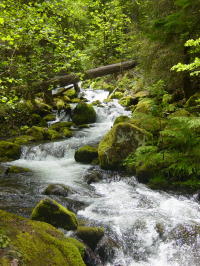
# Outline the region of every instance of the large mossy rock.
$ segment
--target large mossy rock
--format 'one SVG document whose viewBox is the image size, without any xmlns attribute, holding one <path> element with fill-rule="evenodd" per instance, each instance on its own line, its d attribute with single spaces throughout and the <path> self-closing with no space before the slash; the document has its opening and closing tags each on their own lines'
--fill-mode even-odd
<svg viewBox="0 0 200 266">
<path fill-rule="evenodd" d="M 105 169 L 118 169 L 123 160 L 132 152 L 134 152 L 137 148 L 139 146 L 144 144 L 146 139 L 151 138 L 151 134 L 144 130 L 136 126 L 129 123 L 118 123 L 108 132 L 102 140 L 99 145 L 98 152 L 100 166 Z"/>
<path fill-rule="evenodd" d="M 104 235 L 104 229 L 99 227 L 91 227 L 81 226 L 77 228 L 76 234 L 78 237 L 79 238 L 93 250 L 95 249 L 97 245 L 100 240 Z"/>
<path fill-rule="evenodd" d="M 35 266 L 39 265 L 46 266 L 52 265 L 57 266 L 63 265 L 64 266 L 84 266 L 85 264 L 82 258 L 85 254 L 85 248 L 83 244 L 75 239 L 65 237 L 63 233 L 55 228 L 53 226 L 43 222 L 34 221 L 0 210 L 0 258 L 0 265 L 6 266 L 13 265 L 31 265 Z"/>
<path fill-rule="evenodd" d="M 142 113 L 150 114 L 152 111 L 154 103 L 153 99 L 149 98 L 146 98 L 142 99 L 142 100 L 137 103 L 139 104 L 137 104 L 135 109 L 134 112 L 135 113 L 139 112 Z"/>
<path fill-rule="evenodd" d="M 43 221 L 53 225 L 54 226 L 63 228 L 67 230 L 76 230 L 78 223 L 76 216 L 73 212 L 70 211 L 66 208 L 55 201 L 50 199 L 42 199 L 33 210 L 31 215 L 31 219 L 41 221 Z"/>
<path fill-rule="evenodd" d="M 84 146 L 78 149 L 75 153 L 75 160 L 78 162 L 84 163 L 88 164 L 86 163 L 91 163 L 92 161 L 98 157 L 98 149 L 94 147 L 86 145 L 87 146 Z"/>
<path fill-rule="evenodd" d="M 0 161 L 5 161 L 19 159 L 20 157 L 21 152 L 21 148 L 20 145 L 5 141 L 0 141 Z"/>
<path fill-rule="evenodd" d="M 84 124 L 93 123 L 96 121 L 96 113 L 92 105 L 82 102 L 78 104 L 77 105 L 73 112 L 72 116 L 72 120 L 75 124 L 80 125 Z"/>
</svg>

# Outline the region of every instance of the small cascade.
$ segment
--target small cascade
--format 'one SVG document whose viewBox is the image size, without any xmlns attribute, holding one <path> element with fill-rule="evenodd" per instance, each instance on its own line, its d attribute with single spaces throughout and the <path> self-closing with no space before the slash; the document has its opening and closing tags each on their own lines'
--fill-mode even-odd
<svg viewBox="0 0 200 266">
<path fill-rule="evenodd" d="M 104 101 L 108 96 L 108 92 L 99 90 L 89 90 L 81 92 L 88 102 L 100 101 L 100 105 L 95 107 L 98 116 L 96 123 L 92 124 L 91 127 L 76 131 L 73 137 L 65 140 L 24 147 L 22 152 L 21 159 L 12 163 L 16 165 L 31 168 L 37 177 L 35 183 L 38 193 L 41 194 L 42 189 L 46 184 L 53 183 L 60 183 L 68 185 L 74 188 L 77 193 L 73 195 L 74 199 L 84 202 L 87 206 L 78 212 L 79 217 L 89 220 L 91 224 L 99 225 L 105 227 L 107 233 L 114 243 L 117 243 L 111 256 L 105 264 L 107 266 L 190 266 L 188 265 L 198 266 L 200 259 L 200 208 L 195 200 L 170 194 L 163 192 L 153 191 L 144 185 L 138 183 L 134 177 L 123 177 L 118 173 L 100 170 L 102 177 L 102 181 L 88 186 L 84 180 L 85 175 L 91 167 L 90 165 L 85 165 L 75 162 L 74 155 L 76 149 L 86 144 L 97 144 L 107 131 L 111 128 L 116 117 L 123 115 L 130 115 L 130 112 L 124 110 L 124 108 L 115 100 L 105 104 Z M 64 113 L 59 115 L 56 121 L 68 119 Z M 35 191 L 29 190 L 30 197 L 34 196 Z"/>
</svg>

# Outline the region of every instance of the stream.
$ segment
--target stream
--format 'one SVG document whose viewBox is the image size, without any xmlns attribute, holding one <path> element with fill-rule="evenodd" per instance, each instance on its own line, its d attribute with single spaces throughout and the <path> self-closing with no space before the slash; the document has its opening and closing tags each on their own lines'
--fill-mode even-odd
<svg viewBox="0 0 200 266">
<path fill-rule="evenodd" d="M 116 117 L 122 115 L 129 115 L 131 114 L 118 104 L 117 100 L 104 104 L 103 100 L 107 98 L 109 92 L 98 90 L 87 90 L 82 92 L 89 103 L 98 100 L 103 104 L 99 107 L 95 107 L 98 117 L 96 123 L 89 128 L 77 130 L 72 138 L 65 140 L 28 146 L 23 147 L 21 158 L 11 163 L 15 165 L 30 168 L 34 173 L 1 179 L 0 188 L 0 208 L 15 212 L 24 216 L 30 215 L 31 208 L 41 199 L 45 197 L 42 193 L 49 183 L 55 183 L 65 184 L 76 192 L 70 196 L 71 199 L 80 203 L 77 214 L 80 219 L 87 220 L 91 225 L 102 226 L 106 229 L 106 234 L 117 244 L 111 257 L 104 263 L 107 266 L 200 266 L 200 207 L 194 197 L 185 197 L 164 192 L 154 191 L 141 184 L 133 177 L 125 177 L 116 172 L 104 171 L 95 166 L 81 164 L 74 161 L 74 153 L 76 149 L 86 144 L 97 144 L 107 131 L 111 128 Z M 94 170 L 100 172 L 103 177 L 102 181 L 89 185 L 84 180 L 84 176 L 89 172 Z M 65 198 L 61 202 L 65 205 Z"/>
</svg>

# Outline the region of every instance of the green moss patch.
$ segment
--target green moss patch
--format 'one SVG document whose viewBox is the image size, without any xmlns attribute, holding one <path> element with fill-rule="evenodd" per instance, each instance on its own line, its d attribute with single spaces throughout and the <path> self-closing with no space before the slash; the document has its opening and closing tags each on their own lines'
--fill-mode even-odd
<svg viewBox="0 0 200 266">
<path fill-rule="evenodd" d="M 19 159 L 20 157 L 21 152 L 21 148 L 20 145 L 13 143 L 5 141 L 0 141 L 0 161 L 4 161 L 11 160 Z"/>
<path fill-rule="evenodd" d="M 50 199 L 43 199 L 45 200 L 41 200 L 33 210 L 31 215 L 31 219 L 41 221 L 43 221 L 53 225 L 54 226 L 63 228 L 67 230 L 76 230 L 77 226 L 78 226 L 78 222 L 75 214 L 66 208 L 55 201 Z"/>
<path fill-rule="evenodd" d="M 92 105 L 82 102 L 78 104 L 74 110 L 72 116 L 72 120 L 75 124 L 79 125 L 93 123 L 96 121 L 96 113 Z"/>
<path fill-rule="evenodd" d="M 64 234 L 52 226 L 43 222 L 33 221 L 0 210 L 0 226 L 3 233 L 0 232 L 0 243 L 4 243 L 1 246 L 0 261 L 0 265 L 11 265 L 11 261 L 15 260 L 18 261 L 19 265 L 31 265 L 36 266 L 41 265 L 46 266 L 53 265 L 58 266 L 62 265 L 71 266 L 84 266 L 85 264 L 82 258 L 84 255 L 85 248 L 83 244 L 78 241 L 74 239 L 69 238 L 65 238 Z"/>
<path fill-rule="evenodd" d="M 98 157 L 98 152 L 97 148 L 91 146 L 85 145 L 87 146 L 84 146 L 78 149 L 75 153 L 75 159 L 77 162 L 86 163 L 90 163 L 95 159 Z"/>
</svg>

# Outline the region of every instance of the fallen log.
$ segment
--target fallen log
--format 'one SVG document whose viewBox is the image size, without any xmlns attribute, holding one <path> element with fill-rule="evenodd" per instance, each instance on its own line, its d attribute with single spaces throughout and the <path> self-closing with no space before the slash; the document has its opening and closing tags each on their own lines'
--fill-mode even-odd
<svg viewBox="0 0 200 266">
<path fill-rule="evenodd" d="M 30 85 L 34 90 L 35 93 L 40 92 L 47 92 L 50 87 L 54 88 L 58 86 L 60 87 L 64 87 L 71 84 L 75 84 L 79 82 L 81 80 L 93 79 L 94 78 L 100 77 L 111 74 L 119 73 L 133 68 L 136 66 L 136 62 L 132 60 L 124 62 L 109 65 L 103 66 L 86 71 L 81 77 L 78 75 L 74 73 L 60 76 L 57 76 L 46 81 L 40 81 L 34 82 Z M 24 87 L 24 88 L 27 86 L 19 86 L 21 87 L 15 87 L 14 89 L 19 90 Z"/>
</svg>

